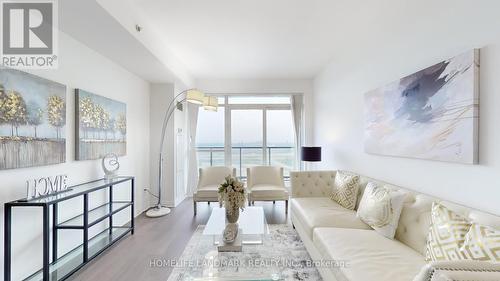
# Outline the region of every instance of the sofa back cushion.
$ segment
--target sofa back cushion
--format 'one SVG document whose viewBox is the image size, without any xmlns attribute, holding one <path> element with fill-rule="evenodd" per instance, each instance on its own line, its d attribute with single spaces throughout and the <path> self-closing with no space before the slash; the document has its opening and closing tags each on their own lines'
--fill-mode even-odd
<svg viewBox="0 0 500 281">
<path fill-rule="evenodd" d="M 359 207 L 359 202 L 363 196 L 367 183 L 372 181 L 378 184 L 387 186 L 396 190 L 401 189 L 407 191 L 407 195 L 404 206 L 401 213 L 395 236 L 396 239 L 420 253 L 424 256 L 428 234 L 431 222 L 431 210 L 433 201 L 438 202 L 471 221 L 500 230 L 500 215 L 491 214 L 437 198 L 424 194 L 403 188 L 383 181 L 360 175 L 358 197 L 358 202 L 356 209 Z"/>
<path fill-rule="evenodd" d="M 336 171 L 290 171 L 291 196 L 292 198 L 309 197 L 329 197 L 331 193 L 335 179 L 336 175 Z"/>
</svg>

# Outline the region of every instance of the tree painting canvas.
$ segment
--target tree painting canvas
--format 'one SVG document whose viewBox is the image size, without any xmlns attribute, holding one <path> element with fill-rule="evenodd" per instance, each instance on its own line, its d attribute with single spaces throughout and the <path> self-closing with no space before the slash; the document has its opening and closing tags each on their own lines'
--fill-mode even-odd
<svg viewBox="0 0 500 281">
<path fill-rule="evenodd" d="M 473 50 L 432 66 L 390 84 L 367 93 L 365 97 L 366 112 L 365 117 L 365 151 L 368 153 L 471 164 L 476 164 L 478 160 L 479 87 L 479 50 Z"/>
<path fill-rule="evenodd" d="M 66 141 L 65 136 L 66 114 L 66 86 L 37 76 L 16 70 L 2 68 L 0 72 L 0 169 L 10 169 L 64 163 L 66 159 Z"/>
<path fill-rule="evenodd" d="M 109 153 L 113 153 L 118 156 L 122 156 L 126 155 L 126 142 L 127 134 L 126 113 L 126 104 L 76 88 L 76 110 L 77 114 L 76 119 L 76 137 L 77 141 L 76 148 L 76 156 L 77 160 L 85 160 L 98 159 L 103 157 Z"/>
</svg>

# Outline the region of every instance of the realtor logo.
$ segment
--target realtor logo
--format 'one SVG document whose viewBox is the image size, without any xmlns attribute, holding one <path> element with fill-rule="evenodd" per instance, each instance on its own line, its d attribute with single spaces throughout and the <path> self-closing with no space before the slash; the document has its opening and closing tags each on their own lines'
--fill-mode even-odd
<svg viewBox="0 0 500 281">
<path fill-rule="evenodd" d="M 33 1 L 24 1 L 0 0 L 2 20 L 1 35 L 2 40 L 1 47 L 1 64 L 5 67 L 15 68 L 46 69 L 57 68 L 57 37 L 57 5 L 56 0 Z"/>
</svg>

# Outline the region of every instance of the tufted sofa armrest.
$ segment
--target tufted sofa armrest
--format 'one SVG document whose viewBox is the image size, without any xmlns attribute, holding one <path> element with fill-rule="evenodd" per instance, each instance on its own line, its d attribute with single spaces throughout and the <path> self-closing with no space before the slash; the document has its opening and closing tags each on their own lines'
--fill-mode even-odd
<svg viewBox="0 0 500 281">
<path fill-rule="evenodd" d="M 336 171 L 296 171 L 290 173 L 291 191 L 291 198 L 308 197 L 326 197 L 330 196 L 331 190 L 335 179 Z"/>
<path fill-rule="evenodd" d="M 495 263 L 482 261 L 466 260 L 459 261 L 448 261 L 432 262 L 424 266 L 419 274 L 415 277 L 413 281 L 460 281 L 471 280 L 492 281 L 496 281 L 500 280 L 500 263 Z"/>
</svg>

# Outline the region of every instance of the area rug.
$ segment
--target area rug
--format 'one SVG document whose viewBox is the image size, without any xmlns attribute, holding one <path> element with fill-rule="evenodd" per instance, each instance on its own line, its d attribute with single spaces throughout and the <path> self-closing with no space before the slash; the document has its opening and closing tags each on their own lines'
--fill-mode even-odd
<svg viewBox="0 0 500 281">
<path fill-rule="evenodd" d="M 199 280 L 200 277 L 217 276 L 225 280 L 233 280 L 230 276 L 236 276 L 235 280 L 271 280 L 311 280 L 318 281 L 322 280 L 297 232 L 291 226 L 284 224 L 278 225 L 269 225 L 269 235 L 266 235 L 262 245 L 243 245 L 243 252 L 218 253 L 212 237 L 201 235 L 205 226 L 199 226 L 188 243 L 181 257 L 172 264 L 174 268 L 168 280 L 169 281 Z"/>
</svg>

